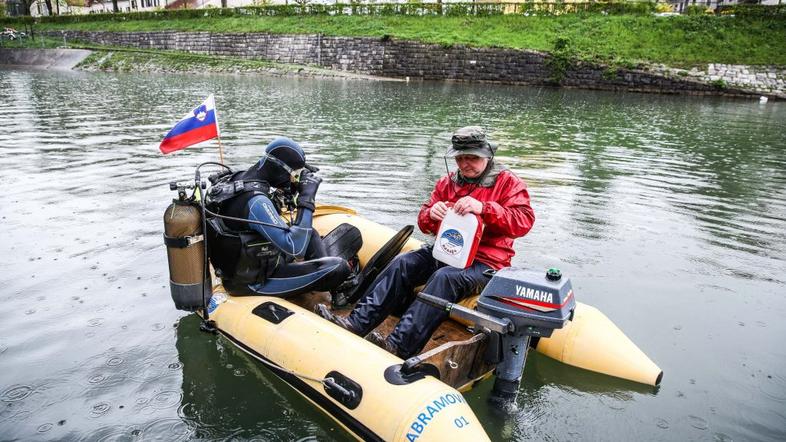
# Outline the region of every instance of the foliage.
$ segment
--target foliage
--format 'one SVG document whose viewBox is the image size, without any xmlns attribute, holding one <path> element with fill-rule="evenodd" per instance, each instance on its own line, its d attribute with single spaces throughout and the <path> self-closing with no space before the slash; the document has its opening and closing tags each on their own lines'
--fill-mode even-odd
<svg viewBox="0 0 786 442">
<path fill-rule="evenodd" d="M 322 15 L 287 17 L 271 17 L 254 15 L 178 18 L 139 20 L 119 19 L 129 14 L 84 16 L 87 21 L 78 23 L 64 23 L 45 21 L 36 24 L 36 30 L 132 31 L 160 31 L 167 30 L 230 33 L 260 32 L 278 34 L 321 34 L 327 36 L 358 36 L 410 40 L 449 46 L 458 45 L 552 51 L 559 37 L 567 39 L 579 59 L 622 66 L 645 62 L 663 63 L 676 67 L 699 66 L 708 63 L 786 65 L 786 20 L 763 17 L 709 16 L 608 15 L 593 13 L 541 16 L 527 16 L 520 14 L 477 16 L 340 16 Z M 220 14 L 233 10 L 196 10 L 200 14 Z M 95 16 L 106 20 L 97 22 Z M 183 11 L 192 15 L 192 9 Z M 23 25 L 10 25 L 19 29 Z"/>
<path fill-rule="evenodd" d="M 233 8 L 187 9 L 178 9 L 122 13 L 114 14 L 110 13 L 47 17 L 40 18 L 41 22 L 74 23 L 97 21 L 116 21 L 175 19 L 215 17 L 270 16 L 286 17 L 291 16 L 349 15 L 384 16 L 446 16 L 450 17 L 467 16 L 483 17 L 507 14 L 538 15 L 561 15 L 573 13 L 597 13 L 608 15 L 636 14 L 640 15 L 652 13 L 655 9 L 655 2 L 631 2 L 609 1 L 569 3 L 563 2 L 491 3 L 422 3 L 418 2 L 398 3 L 363 3 L 355 1 L 348 3 L 323 4 L 309 3 L 310 0 L 293 0 L 293 4 L 270 4 L 270 0 L 256 0 L 253 6 Z"/>
<path fill-rule="evenodd" d="M 732 5 L 723 5 L 718 7 L 717 13 L 721 15 L 733 15 L 738 17 L 759 18 L 775 18 L 786 19 L 786 4 L 776 5 L 761 5 L 739 4 Z"/>
<path fill-rule="evenodd" d="M 684 14 L 689 15 L 697 15 L 712 14 L 712 10 L 704 5 L 690 5 L 685 9 Z"/>
<path fill-rule="evenodd" d="M 672 4 L 659 2 L 655 5 L 655 11 L 653 12 L 659 13 L 663 13 L 674 12 L 674 7 Z"/>
<path fill-rule="evenodd" d="M 718 79 L 711 82 L 710 85 L 717 90 L 725 90 L 729 87 L 726 81 L 722 79 Z"/>
<path fill-rule="evenodd" d="M 617 79 L 619 72 L 619 68 L 615 66 L 608 66 L 602 73 L 602 78 L 607 81 L 611 81 Z"/>
<path fill-rule="evenodd" d="M 577 53 L 575 49 L 572 45 L 570 39 L 562 37 L 558 37 L 554 42 L 553 48 L 545 63 L 550 72 L 550 81 L 558 85 L 563 81 L 566 76 L 568 71 L 572 68 L 576 61 Z"/>
</svg>

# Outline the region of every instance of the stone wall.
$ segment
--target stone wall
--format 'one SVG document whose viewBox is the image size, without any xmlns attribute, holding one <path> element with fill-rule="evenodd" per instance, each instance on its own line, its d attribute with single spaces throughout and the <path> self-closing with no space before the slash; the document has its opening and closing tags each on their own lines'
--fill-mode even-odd
<svg viewBox="0 0 786 442">
<path fill-rule="evenodd" d="M 354 37 L 328 37 L 320 35 L 278 35 L 259 33 L 223 33 L 166 31 L 154 32 L 107 32 L 57 31 L 46 33 L 50 36 L 114 46 L 184 51 L 192 53 L 266 60 L 281 63 L 312 65 L 338 70 L 378 76 L 401 78 L 541 85 L 560 85 L 568 87 L 665 93 L 747 96 L 767 95 L 773 97 L 786 98 L 786 91 L 781 77 L 780 88 L 762 89 L 759 84 L 723 83 L 711 80 L 712 76 L 693 76 L 667 69 L 637 70 L 612 68 L 584 63 L 569 66 L 558 73 L 549 62 L 550 55 L 538 52 L 497 48 L 473 48 L 459 45 L 445 46 L 382 38 Z M 765 75 L 762 80 L 773 80 Z"/>
</svg>

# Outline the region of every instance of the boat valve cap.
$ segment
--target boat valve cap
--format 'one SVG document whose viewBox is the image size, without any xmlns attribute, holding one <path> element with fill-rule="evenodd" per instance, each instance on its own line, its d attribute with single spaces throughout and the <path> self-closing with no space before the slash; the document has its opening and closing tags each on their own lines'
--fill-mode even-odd
<svg viewBox="0 0 786 442">
<path fill-rule="evenodd" d="M 546 278 L 551 281 L 556 281 L 560 280 L 562 276 L 561 271 L 557 268 L 549 268 L 546 273 Z"/>
</svg>

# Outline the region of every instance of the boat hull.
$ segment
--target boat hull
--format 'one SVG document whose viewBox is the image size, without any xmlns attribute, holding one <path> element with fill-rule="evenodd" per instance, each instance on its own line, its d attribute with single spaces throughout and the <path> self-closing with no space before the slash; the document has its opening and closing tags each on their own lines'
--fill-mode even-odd
<svg viewBox="0 0 786 442">
<path fill-rule="evenodd" d="M 662 370 L 642 351 L 609 319 L 597 309 L 586 304 L 578 303 L 573 320 L 565 328 L 555 330 L 550 338 L 540 338 L 536 347 L 536 351 L 569 365 L 628 380 L 654 386 L 659 384 L 663 375 Z M 395 234 L 394 230 L 358 216 L 350 209 L 334 206 L 329 206 L 317 211 L 314 221 L 314 227 L 323 235 L 344 222 L 352 224 L 361 230 L 364 243 L 359 255 L 362 265 L 389 239 Z M 410 237 L 402 252 L 418 249 L 422 246 L 422 242 Z M 474 296 L 460 302 L 465 306 L 474 308 L 478 297 Z"/>
<path fill-rule="evenodd" d="M 256 296 L 238 297 L 222 294 L 218 286 L 211 305 L 210 319 L 214 320 L 219 332 L 244 351 L 256 358 L 356 437 L 363 440 L 476 441 L 489 440 L 481 424 L 460 393 L 432 376 L 425 376 L 413 382 L 399 385 L 389 380 L 386 373 L 404 361 L 353 334 L 288 301 L 278 298 Z M 356 404 L 331 396 L 323 380 L 331 378 L 349 380 L 357 386 Z M 276 307 L 271 317 L 271 305 Z"/>
</svg>

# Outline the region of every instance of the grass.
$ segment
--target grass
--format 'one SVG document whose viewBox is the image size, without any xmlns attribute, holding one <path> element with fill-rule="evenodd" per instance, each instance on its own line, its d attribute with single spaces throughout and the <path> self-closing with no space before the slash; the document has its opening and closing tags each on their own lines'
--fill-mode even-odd
<svg viewBox="0 0 786 442">
<path fill-rule="evenodd" d="M 27 38 L 10 41 L 6 40 L 0 41 L 0 48 L 72 48 L 93 50 L 93 53 L 76 66 L 81 69 L 117 72 L 159 72 L 202 73 L 206 72 L 217 73 L 248 73 L 265 72 L 269 74 L 288 75 L 296 72 L 300 75 L 327 77 L 338 77 L 351 75 L 310 66 L 277 63 L 261 60 L 252 60 L 236 57 L 220 57 L 213 55 L 196 54 L 178 51 L 152 50 L 106 46 L 74 41 L 68 41 L 65 45 L 63 39 L 38 36 L 34 39 Z"/>
<path fill-rule="evenodd" d="M 159 20 L 131 20 L 120 22 L 44 23 L 35 26 L 39 30 L 142 31 L 170 30 L 226 32 L 264 32 L 282 34 L 308 34 L 321 33 L 328 36 L 350 36 L 391 37 L 447 45 L 461 44 L 479 47 L 496 47 L 552 51 L 557 40 L 567 41 L 572 53 L 582 60 L 621 64 L 645 62 L 685 67 L 711 63 L 766 65 L 786 65 L 786 20 L 742 18 L 726 16 L 684 16 L 660 17 L 641 15 L 606 16 L 598 14 L 567 14 L 569 15 L 528 17 L 519 15 L 479 17 L 345 16 L 246 17 L 223 17 Z"/>
<path fill-rule="evenodd" d="M 268 71 L 277 67 L 273 63 L 262 61 L 237 59 L 184 53 L 173 51 L 148 51 L 117 49 L 110 50 L 105 48 L 95 51 L 78 65 L 80 69 L 119 72 L 137 72 L 141 71 L 172 72 L 230 72 L 234 73 Z"/>
</svg>

